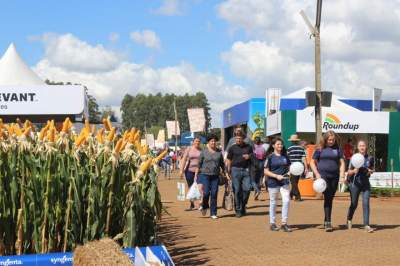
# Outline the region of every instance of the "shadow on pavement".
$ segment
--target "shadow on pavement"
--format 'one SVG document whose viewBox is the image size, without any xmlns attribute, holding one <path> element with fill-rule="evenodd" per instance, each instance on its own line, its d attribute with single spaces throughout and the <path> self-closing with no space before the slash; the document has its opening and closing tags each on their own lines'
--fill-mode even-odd
<svg viewBox="0 0 400 266">
<path fill-rule="evenodd" d="M 321 224 L 292 224 L 291 227 L 296 230 L 304 230 L 308 229 L 317 228 L 321 227 Z"/>
<path fill-rule="evenodd" d="M 210 259 L 205 256 L 207 249 L 204 244 L 193 244 L 194 241 L 192 241 L 195 237 L 188 232 L 178 221 L 175 217 L 164 215 L 162 220 L 160 224 L 158 235 L 161 242 L 165 245 L 169 252 L 171 257 L 176 265 L 202 265 L 207 263 Z"/>
</svg>

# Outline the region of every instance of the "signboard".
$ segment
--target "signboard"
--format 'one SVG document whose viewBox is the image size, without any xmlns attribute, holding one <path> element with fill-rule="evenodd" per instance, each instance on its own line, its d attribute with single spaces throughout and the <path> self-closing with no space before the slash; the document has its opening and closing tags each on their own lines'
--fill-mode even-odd
<svg viewBox="0 0 400 266">
<path fill-rule="evenodd" d="M 276 88 L 268 88 L 266 91 L 266 116 L 267 116 L 274 113 L 279 110 L 280 110 L 281 90 L 282 89 Z"/>
<path fill-rule="evenodd" d="M 371 111 L 380 111 L 381 109 L 381 103 L 382 93 L 382 89 L 374 88 L 373 91 L 373 110 Z"/>
<path fill-rule="evenodd" d="M 172 136 L 177 136 L 177 135 L 179 136 L 180 134 L 179 121 L 176 121 L 176 124 L 175 121 L 166 121 L 167 131 L 168 136 L 169 140 Z M 177 132 L 175 132 L 175 125 L 177 128 Z"/>
<path fill-rule="evenodd" d="M 29 266 L 51 266 L 56 265 L 73 266 L 73 253 L 68 252 L 66 253 L 59 253 L 37 254 L 28 255 L 10 256 L 0 256 L 0 266 L 22 265 Z M 150 265 L 147 263 L 157 261 L 161 263 L 156 265 L 174 266 L 175 265 L 165 247 L 166 246 L 155 246 L 135 248 L 127 248 L 123 249 L 123 252 L 126 253 L 130 260 L 136 264 L 136 261 L 140 261 L 140 258 L 145 264 L 143 265 Z"/>
<path fill-rule="evenodd" d="M 371 187 L 384 188 L 392 188 L 392 173 L 390 172 L 374 172 L 369 179 L 370 181 Z M 400 172 L 394 172 L 393 175 L 393 188 L 400 188 Z"/>
<path fill-rule="evenodd" d="M 153 148 L 155 146 L 155 142 L 154 135 L 152 134 L 147 134 L 145 135 L 146 143 L 150 148 Z"/>
<path fill-rule="evenodd" d="M 322 131 L 325 132 L 329 130 L 332 130 L 338 133 L 364 133 L 389 134 L 389 112 L 358 112 L 342 111 L 322 110 Z M 308 108 L 296 112 L 296 132 L 315 132 L 314 108 Z"/>
<path fill-rule="evenodd" d="M 190 127 L 190 131 L 193 132 L 201 132 L 205 131 L 206 120 L 205 118 L 204 109 L 202 108 L 190 108 L 192 109 L 187 109 L 188 116 Z"/>
<path fill-rule="evenodd" d="M 270 136 L 281 133 L 281 113 L 279 110 L 278 112 L 268 116 L 267 119 L 267 136 Z"/>
<path fill-rule="evenodd" d="M 42 86 L 0 86 L 0 115 L 36 115 L 81 114 L 84 110 L 86 101 L 84 87 L 75 85 L 44 85 Z"/>
</svg>

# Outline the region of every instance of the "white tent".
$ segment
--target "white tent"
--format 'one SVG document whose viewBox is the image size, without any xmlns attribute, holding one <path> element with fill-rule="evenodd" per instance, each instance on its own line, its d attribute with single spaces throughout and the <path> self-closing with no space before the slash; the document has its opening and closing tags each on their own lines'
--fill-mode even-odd
<svg viewBox="0 0 400 266">
<path fill-rule="evenodd" d="M 17 52 L 15 47 L 12 42 L 3 56 L 0 60 L 0 86 L 9 86 L 32 85 L 44 85 L 45 83 L 41 80 L 37 74 L 32 71 L 22 59 Z"/>
</svg>

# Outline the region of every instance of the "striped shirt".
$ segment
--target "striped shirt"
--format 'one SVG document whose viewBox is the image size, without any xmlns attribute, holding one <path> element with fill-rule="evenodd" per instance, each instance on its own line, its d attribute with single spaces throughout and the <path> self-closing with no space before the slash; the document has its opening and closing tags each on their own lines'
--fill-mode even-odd
<svg viewBox="0 0 400 266">
<path fill-rule="evenodd" d="M 292 163 L 295 162 L 303 162 L 303 161 L 306 156 L 305 149 L 301 146 L 297 145 L 293 145 L 288 148 L 287 153 L 289 158 Z"/>
</svg>

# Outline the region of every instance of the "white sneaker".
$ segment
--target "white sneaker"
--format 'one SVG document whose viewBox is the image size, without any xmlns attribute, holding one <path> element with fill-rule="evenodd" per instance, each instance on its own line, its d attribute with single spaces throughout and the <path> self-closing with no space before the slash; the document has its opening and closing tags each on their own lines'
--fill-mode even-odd
<svg viewBox="0 0 400 266">
<path fill-rule="evenodd" d="M 373 233 L 374 231 L 375 230 L 371 227 L 367 225 L 367 226 L 364 227 L 364 229 L 365 229 L 367 233 Z"/>
<path fill-rule="evenodd" d="M 211 219 L 217 219 L 219 218 L 215 215 L 213 215 L 212 214 Z"/>
</svg>

